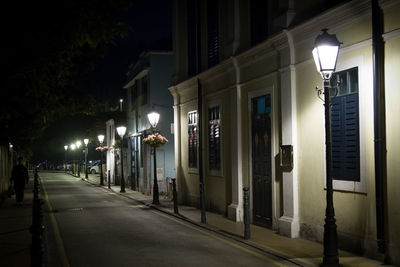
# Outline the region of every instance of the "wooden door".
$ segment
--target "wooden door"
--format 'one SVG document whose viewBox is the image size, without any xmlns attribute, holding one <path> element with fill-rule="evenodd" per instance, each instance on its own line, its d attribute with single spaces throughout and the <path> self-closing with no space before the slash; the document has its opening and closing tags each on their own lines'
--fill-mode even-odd
<svg viewBox="0 0 400 267">
<path fill-rule="evenodd" d="M 251 121 L 252 125 L 251 130 L 252 156 L 252 183 L 253 205 L 253 222 L 260 225 L 270 227 L 272 226 L 272 198 L 271 151 L 271 102 L 270 95 L 265 95 L 251 99 Z"/>
</svg>

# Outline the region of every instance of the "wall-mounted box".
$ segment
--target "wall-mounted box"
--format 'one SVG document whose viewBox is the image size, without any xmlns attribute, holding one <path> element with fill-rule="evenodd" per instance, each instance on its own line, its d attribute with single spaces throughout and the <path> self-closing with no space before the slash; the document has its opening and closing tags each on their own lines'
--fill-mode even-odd
<svg viewBox="0 0 400 267">
<path fill-rule="evenodd" d="M 281 145 L 280 148 L 280 166 L 282 167 L 293 168 L 293 146 L 291 145 Z"/>
</svg>

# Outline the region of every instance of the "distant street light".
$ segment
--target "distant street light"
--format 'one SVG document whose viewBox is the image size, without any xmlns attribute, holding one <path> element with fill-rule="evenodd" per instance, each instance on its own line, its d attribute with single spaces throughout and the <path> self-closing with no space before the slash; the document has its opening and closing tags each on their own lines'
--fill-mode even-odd
<svg viewBox="0 0 400 267">
<path fill-rule="evenodd" d="M 325 119 L 326 157 L 326 207 L 324 231 L 324 249 L 323 266 L 339 266 L 339 261 L 337 239 L 337 228 L 333 203 L 332 161 L 331 132 L 331 117 L 330 110 L 331 108 L 329 91 L 331 87 L 330 84 L 330 78 L 335 70 L 340 46 L 340 43 L 335 35 L 328 34 L 327 29 L 322 29 L 323 33 L 316 38 L 314 48 L 312 52 L 316 66 L 322 77 L 324 84 L 323 94 L 324 94 Z"/>
<path fill-rule="evenodd" d="M 123 99 L 120 99 L 120 112 L 124 111 L 123 110 Z"/>
<path fill-rule="evenodd" d="M 78 177 L 80 177 L 81 165 L 81 156 L 82 156 L 80 152 L 79 151 L 79 149 L 81 145 L 81 141 L 79 139 L 76 143 L 77 148 L 79 153 L 78 163 L 78 169 L 77 167 L 78 173 Z"/>
<path fill-rule="evenodd" d="M 67 155 L 68 145 L 65 145 L 64 147 L 65 151 L 65 155 L 64 168 L 64 172 L 68 171 L 67 170 Z"/>
<path fill-rule="evenodd" d="M 88 157 L 88 147 L 89 139 L 85 138 L 87 139 L 84 139 L 84 143 L 86 147 L 85 148 L 85 178 L 88 179 L 87 161 Z"/>
<path fill-rule="evenodd" d="M 73 160 L 74 165 L 73 170 L 73 175 L 75 175 L 76 171 L 76 167 L 75 160 L 74 158 Z M 71 144 L 70 146 L 71 150 L 74 151 L 76 147 L 76 145 L 75 144 Z M 74 157 L 74 153 L 72 152 L 72 153 L 73 159 Z"/>
<path fill-rule="evenodd" d="M 126 131 L 126 127 L 124 126 L 119 126 L 121 127 L 117 127 L 117 131 L 119 135 L 121 138 L 121 173 L 121 188 L 120 192 L 125 192 L 125 183 L 124 176 L 123 159 L 123 144 L 124 136 Z"/>
<path fill-rule="evenodd" d="M 153 204 L 159 204 L 159 193 L 157 177 L 156 155 L 156 148 L 154 145 L 153 147 L 154 172 L 153 191 Z M 153 111 L 147 115 L 148 117 L 148 119 L 152 127 L 154 133 L 156 132 L 156 128 L 158 124 L 160 116 L 160 114 L 154 111 Z"/>
<path fill-rule="evenodd" d="M 100 185 L 104 185 L 103 173 L 102 166 L 103 151 L 101 149 L 100 151 L 101 155 L 100 164 Z M 101 147 L 104 140 L 104 135 L 98 135 L 98 139 L 100 144 Z"/>
</svg>

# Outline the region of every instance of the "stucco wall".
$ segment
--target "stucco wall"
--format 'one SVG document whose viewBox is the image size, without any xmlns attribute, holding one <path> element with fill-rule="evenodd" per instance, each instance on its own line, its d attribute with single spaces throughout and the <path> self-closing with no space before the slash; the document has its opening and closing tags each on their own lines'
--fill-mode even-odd
<svg viewBox="0 0 400 267">
<path fill-rule="evenodd" d="M 364 17 L 345 27 L 339 28 L 335 33 L 343 44 L 338 61 L 338 71 L 343 70 L 355 65 L 359 64 L 359 70 L 360 128 L 361 174 L 365 176 L 366 182 L 365 192 L 350 192 L 335 190 L 334 197 L 335 215 L 337 222 L 340 246 L 349 249 L 372 255 L 376 254 L 376 207 L 375 196 L 373 110 L 372 73 L 371 20 L 370 16 Z M 324 115 L 323 102 L 319 100 L 314 89 L 317 85 L 321 88 L 321 79 L 315 68 L 314 63 L 311 58 L 311 43 L 306 41 L 295 48 L 302 62 L 296 65 L 297 91 L 297 112 L 299 155 L 299 209 L 302 228 L 301 236 L 322 241 L 322 236 L 326 205 L 324 185 L 325 170 Z M 387 139 L 387 165 L 388 211 L 387 209 L 389 245 L 392 251 L 391 256 L 399 254 L 400 231 L 398 227 L 400 220 L 400 214 L 395 204 L 399 201 L 396 189 L 400 185 L 396 176 L 400 172 L 398 156 L 400 149 L 398 138 L 400 129 L 398 116 L 399 112 L 398 100 L 399 96 L 400 39 L 397 37 L 386 41 L 385 52 L 386 56 L 385 75 Z M 391 30 L 400 27 L 399 20 L 392 15 L 392 20 L 386 15 L 386 23 Z M 308 52 L 309 59 L 305 58 Z"/>
<path fill-rule="evenodd" d="M 386 42 L 385 51 L 386 55 L 385 60 L 386 62 L 385 67 L 386 71 L 385 76 L 386 108 L 386 123 L 387 145 L 387 203 L 388 207 L 387 212 L 389 214 L 388 223 L 389 249 L 392 250 L 392 257 L 396 257 L 396 262 L 400 262 L 400 222 L 399 195 L 400 181 L 399 177 L 400 169 L 400 144 L 399 140 L 400 134 L 400 104 L 399 106 L 400 95 L 400 36 Z"/>
</svg>

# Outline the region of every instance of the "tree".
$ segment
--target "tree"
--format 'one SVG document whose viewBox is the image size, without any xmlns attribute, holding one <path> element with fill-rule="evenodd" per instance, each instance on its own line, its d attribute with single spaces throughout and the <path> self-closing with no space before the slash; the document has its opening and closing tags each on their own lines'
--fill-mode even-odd
<svg viewBox="0 0 400 267">
<path fill-rule="evenodd" d="M 1 18 L 2 32 L 6 39 L 2 42 L 1 57 L 5 67 L 0 74 L 0 86 L 4 96 L 0 111 L 0 138 L 10 140 L 19 152 L 23 150 L 29 151 L 34 140 L 38 138 L 49 123 L 64 116 L 81 113 L 89 114 L 95 112 L 95 98 L 75 88 L 74 80 L 80 73 L 90 71 L 93 67 L 94 62 L 104 54 L 108 46 L 114 44 L 117 38 L 122 38 L 127 35 L 129 29 L 126 24 L 117 20 L 118 14 L 130 6 L 130 0 L 59 0 L 57 1 L 37 1 L 15 2 L 6 4 L 1 8 L 9 16 Z"/>
</svg>

